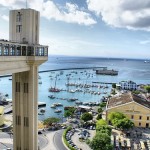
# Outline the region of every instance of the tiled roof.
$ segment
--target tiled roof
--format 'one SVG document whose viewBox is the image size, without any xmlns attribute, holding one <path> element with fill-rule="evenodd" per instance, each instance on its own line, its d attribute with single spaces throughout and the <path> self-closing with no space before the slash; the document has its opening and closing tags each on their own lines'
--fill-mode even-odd
<svg viewBox="0 0 150 150">
<path fill-rule="evenodd" d="M 107 104 L 107 107 L 108 109 L 111 108 L 125 104 L 130 102 L 134 101 L 146 107 L 150 108 L 150 102 L 143 98 L 137 95 L 129 93 L 124 93 L 124 94 L 114 97 L 110 98 L 110 99 Z"/>
</svg>

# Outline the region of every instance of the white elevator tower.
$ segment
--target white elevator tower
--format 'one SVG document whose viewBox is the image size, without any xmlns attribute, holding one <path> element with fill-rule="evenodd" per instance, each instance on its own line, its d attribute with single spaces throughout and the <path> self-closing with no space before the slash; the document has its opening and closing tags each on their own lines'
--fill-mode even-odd
<svg viewBox="0 0 150 150">
<path fill-rule="evenodd" d="M 0 65 L 0 74 L 12 73 L 12 90 L 13 96 L 12 94 L 13 104 L 13 140 L 14 150 L 37 150 L 38 148 L 37 126 L 38 116 L 37 112 L 38 108 L 38 66 L 44 62 L 48 59 L 48 46 L 43 46 L 39 44 L 39 23 L 40 15 L 38 11 L 31 9 L 21 9 L 19 10 L 11 10 L 9 17 L 9 41 L 5 40 L 0 40 L 0 59 L 0 63 L 3 65 Z"/>
</svg>

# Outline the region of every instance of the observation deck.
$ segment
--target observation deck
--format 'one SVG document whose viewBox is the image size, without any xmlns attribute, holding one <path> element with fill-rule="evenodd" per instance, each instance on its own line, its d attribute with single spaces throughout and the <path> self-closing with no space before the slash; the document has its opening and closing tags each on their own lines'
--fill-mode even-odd
<svg viewBox="0 0 150 150">
<path fill-rule="evenodd" d="M 31 45 L 26 42 L 22 43 L 18 43 L 2 39 L 0 41 L 0 73 L 1 75 L 5 74 L 9 74 L 18 72 L 29 71 L 30 69 L 30 64 L 34 64 L 32 63 L 39 65 L 48 60 L 48 46 L 37 44 L 36 45 L 34 44 Z"/>
</svg>

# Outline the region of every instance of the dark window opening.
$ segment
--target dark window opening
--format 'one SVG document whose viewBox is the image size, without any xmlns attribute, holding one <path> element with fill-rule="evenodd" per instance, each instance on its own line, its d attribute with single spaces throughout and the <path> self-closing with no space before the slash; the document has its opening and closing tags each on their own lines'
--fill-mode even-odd
<svg viewBox="0 0 150 150">
<path fill-rule="evenodd" d="M 24 83 L 24 93 L 28 93 L 28 83 Z"/>
<path fill-rule="evenodd" d="M 16 28 L 16 32 L 18 33 L 22 32 L 22 25 L 17 25 Z"/>
</svg>

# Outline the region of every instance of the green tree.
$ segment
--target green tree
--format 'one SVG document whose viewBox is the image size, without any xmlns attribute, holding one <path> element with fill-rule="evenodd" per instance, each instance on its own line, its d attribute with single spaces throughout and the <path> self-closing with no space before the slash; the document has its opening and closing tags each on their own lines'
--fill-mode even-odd
<svg viewBox="0 0 150 150">
<path fill-rule="evenodd" d="M 103 110 L 100 106 L 97 111 L 99 112 L 97 113 L 102 113 L 103 111 Z"/>
<path fill-rule="evenodd" d="M 99 103 L 101 104 L 99 105 L 101 108 L 106 107 L 106 102 L 101 102 L 103 103 Z"/>
<path fill-rule="evenodd" d="M 144 88 L 146 89 L 149 94 L 150 92 L 150 86 L 145 86 Z"/>
<path fill-rule="evenodd" d="M 82 114 L 81 119 L 85 122 L 86 122 L 93 119 L 93 118 L 92 114 L 91 114 L 87 112 L 86 112 Z"/>
<path fill-rule="evenodd" d="M 140 94 L 140 91 L 136 90 L 131 92 L 134 94 Z"/>
<path fill-rule="evenodd" d="M 113 112 L 109 114 L 108 117 L 108 118 L 111 122 L 113 126 L 124 130 L 124 129 L 128 129 L 133 127 L 134 125 L 134 123 L 123 114 L 119 112 Z"/>
<path fill-rule="evenodd" d="M 111 140 L 109 135 L 105 133 L 103 133 L 97 132 L 96 134 L 90 143 L 90 147 L 94 150 L 112 150 L 113 148 L 113 146 L 111 144 Z"/>
<path fill-rule="evenodd" d="M 96 131 L 101 133 L 105 133 L 109 135 L 110 137 L 111 135 L 111 131 L 112 131 L 111 127 L 110 127 L 107 125 L 103 125 L 101 126 L 96 126 Z"/>
<path fill-rule="evenodd" d="M 132 128 L 134 125 L 134 123 L 130 120 L 128 118 L 124 118 L 119 120 L 115 118 L 112 122 L 114 124 L 112 125 L 118 128 L 123 130 Z"/>
<path fill-rule="evenodd" d="M 71 116 L 72 118 L 74 113 L 76 109 L 77 108 L 71 107 L 69 108 L 66 110 L 65 109 L 64 116 L 65 117 L 70 117 Z"/>
<path fill-rule="evenodd" d="M 122 119 L 126 117 L 123 113 L 119 112 L 112 112 L 108 115 L 108 119 L 112 122 L 113 119 L 117 118 L 118 119 Z"/>
<path fill-rule="evenodd" d="M 116 88 L 116 83 L 113 83 L 112 86 L 112 88 Z"/>
<path fill-rule="evenodd" d="M 60 119 L 59 118 L 51 117 L 49 118 L 48 118 L 43 121 L 44 125 L 50 126 L 54 123 L 58 123 Z"/>
<path fill-rule="evenodd" d="M 96 120 L 102 119 L 102 114 L 98 114 L 96 119 L 98 119 Z"/>
<path fill-rule="evenodd" d="M 105 120 L 101 119 L 96 122 L 96 126 L 102 126 L 107 125 L 107 122 Z"/>
<path fill-rule="evenodd" d="M 72 117 L 73 115 L 74 114 L 70 111 L 66 110 L 64 113 L 64 117 Z"/>
</svg>

